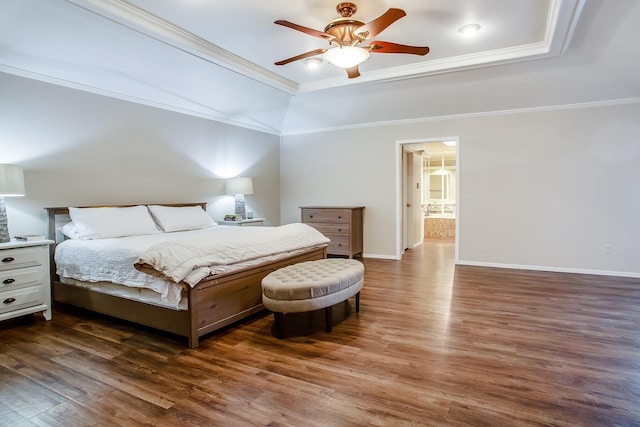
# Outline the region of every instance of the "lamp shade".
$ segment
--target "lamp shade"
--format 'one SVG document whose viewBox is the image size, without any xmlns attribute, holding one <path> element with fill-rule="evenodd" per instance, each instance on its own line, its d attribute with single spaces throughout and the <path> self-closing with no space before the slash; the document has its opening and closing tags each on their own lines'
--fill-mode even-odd
<svg viewBox="0 0 640 427">
<path fill-rule="evenodd" d="M 25 191 L 23 169 L 21 166 L 4 164 L 0 164 L 0 197 L 23 196 L 25 195 Z"/>
<path fill-rule="evenodd" d="M 243 194 L 253 194 L 253 185 L 251 177 L 234 177 L 226 180 L 226 193 L 230 195 Z"/>
</svg>

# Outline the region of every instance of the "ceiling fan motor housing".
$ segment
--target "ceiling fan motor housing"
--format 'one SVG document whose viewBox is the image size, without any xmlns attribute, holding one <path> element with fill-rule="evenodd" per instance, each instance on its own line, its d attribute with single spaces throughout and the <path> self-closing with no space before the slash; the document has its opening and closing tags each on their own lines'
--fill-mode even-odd
<svg viewBox="0 0 640 427">
<path fill-rule="evenodd" d="M 336 9 L 340 15 L 344 18 L 346 18 L 350 17 L 355 14 L 357 10 L 357 6 L 353 3 L 349 2 L 342 2 L 344 3 L 339 3 L 336 8 Z"/>
<path fill-rule="evenodd" d="M 339 18 L 332 21 L 325 27 L 324 32 L 336 37 L 330 42 L 343 46 L 353 46 L 365 40 L 364 36 L 356 33 L 354 31 L 366 24 L 364 22 L 347 18 Z"/>
<path fill-rule="evenodd" d="M 364 22 L 350 18 L 356 13 L 357 7 L 354 3 L 348 2 L 338 3 L 336 10 L 342 16 L 332 21 L 325 27 L 324 32 L 335 37 L 332 43 L 341 46 L 353 46 L 365 40 L 366 34 L 355 35 L 355 30 L 364 25 Z"/>
</svg>

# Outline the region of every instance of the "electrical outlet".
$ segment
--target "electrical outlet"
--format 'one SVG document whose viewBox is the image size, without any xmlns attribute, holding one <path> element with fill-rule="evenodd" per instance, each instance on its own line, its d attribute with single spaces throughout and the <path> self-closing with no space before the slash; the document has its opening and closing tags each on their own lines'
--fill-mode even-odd
<svg viewBox="0 0 640 427">
<path fill-rule="evenodd" d="M 612 254 L 612 245 L 610 244 L 605 244 L 604 247 L 604 253 L 607 254 Z"/>
</svg>

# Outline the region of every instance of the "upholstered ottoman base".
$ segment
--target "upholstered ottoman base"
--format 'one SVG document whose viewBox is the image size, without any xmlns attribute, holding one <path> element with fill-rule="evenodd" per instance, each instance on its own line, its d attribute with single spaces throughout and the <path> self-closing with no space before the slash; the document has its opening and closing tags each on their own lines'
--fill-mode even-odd
<svg viewBox="0 0 640 427">
<path fill-rule="evenodd" d="M 283 314 L 311 311 L 321 309 L 325 309 L 325 329 L 330 333 L 332 329 L 332 306 L 355 295 L 356 299 L 356 312 L 359 312 L 359 299 L 364 280 L 364 266 L 360 261 L 352 259 L 344 259 L 332 258 L 300 263 L 288 266 L 271 273 L 262 280 L 263 302 L 266 308 L 274 312 L 277 335 L 280 339 L 283 335 L 282 326 Z"/>
</svg>

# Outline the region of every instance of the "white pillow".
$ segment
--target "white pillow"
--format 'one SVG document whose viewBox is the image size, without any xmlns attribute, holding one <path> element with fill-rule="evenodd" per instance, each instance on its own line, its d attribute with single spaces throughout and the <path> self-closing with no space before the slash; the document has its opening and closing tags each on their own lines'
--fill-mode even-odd
<svg viewBox="0 0 640 427">
<path fill-rule="evenodd" d="M 60 231 L 67 237 L 73 239 L 79 239 L 80 237 L 80 233 L 77 226 L 72 222 L 68 222 L 61 227 L 59 227 L 59 231 Z"/>
<path fill-rule="evenodd" d="M 79 208 L 69 207 L 69 214 L 71 219 L 77 229 L 77 238 L 82 240 L 120 237 L 137 235 L 154 234 L 162 232 L 157 227 L 145 206 L 140 205 L 131 207 L 111 207 L 89 208 Z"/>
<path fill-rule="evenodd" d="M 209 215 L 199 206 L 172 207 L 168 206 L 150 205 L 148 207 L 158 224 L 165 232 L 169 232 L 191 230 L 205 228 L 217 225 Z"/>
</svg>

